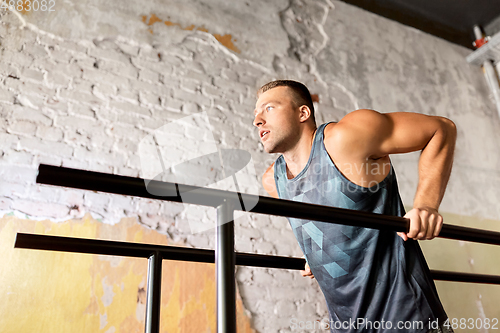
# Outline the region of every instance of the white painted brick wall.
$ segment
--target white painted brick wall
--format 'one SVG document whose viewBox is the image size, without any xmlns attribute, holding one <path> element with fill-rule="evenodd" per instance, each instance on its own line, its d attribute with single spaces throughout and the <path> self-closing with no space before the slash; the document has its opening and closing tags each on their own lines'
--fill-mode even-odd
<svg viewBox="0 0 500 333">
<path fill-rule="evenodd" d="M 247 45 L 240 55 L 227 50 L 210 35 L 202 32 L 183 32 L 181 37 L 174 38 L 170 35 L 134 37 L 87 36 L 86 30 L 83 38 L 72 38 L 49 34 L 32 24 L 20 29 L 20 21 L 12 15 L 0 14 L 0 210 L 39 219 L 46 218 L 58 221 L 81 217 L 89 212 L 104 223 L 115 223 L 124 217 L 137 217 L 139 222 L 190 246 L 209 248 L 214 246 L 213 231 L 192 234 L 187 219 L 191 217 L 207 222 L 215 216 L 214 211 L 195 206 L 35 185 L 37 164 L 44 163 L 138 177 L 141 170 L 137 143 L 162 125 L 205 110 L 209 115 L 215 138 L 222 147 L 244 149 L 251 152 L 260 185 L 260 176 L 276 157 L 265 154 L 251 125 L 256 89 L 271 79 L 289 78 L 302 80 L 319 98 L 317 123 L 339 119 L 346 113 L 358 107 L 388 106 L 386 95 L 377 96 L 374 91 L 378 89 L 410 95 L 420 89 L 420 79 L 413 79 L 406 90 L 401 91 L 403 85 L 381 82 L 380 64 L 372 62 L 375 57 L 385 58 L 383 47 L 387 41 L 374 32 L 357 33 L 360 41 L 375 40 L 370 49 L 354 54 L 345 50 L 356 46 L 344 39 L 342 30 L 350 24 L 342 21 L 344 12 L 335 17 L 327 0 L 291 1 L 281 18 L 278 12 L 266 13 L 282 20 L 274 34 L 288 36 L 288 52 L 266 43 L 264 54 L 260 45 Z M 237 278 L 245 307 L 251 311 L 253 326 L 260 332 L 290 332 L 290 318 L 313 320 L 327 318 L 324 300 L 315 282 L 301 277 L 298 272 L 238 267 Z M 302 256 L 286 219 L 247 213 L 236 225 L 236 247 L 237 251 L 295 256 Z M 448 112 L 464 101 L 475 106 L 466 111 L 455 111 L 474 117 L 489 113 L 481 98 L 480 89 L 464 82 L 461 96 L 439 92 L 441 108 Z M 473 195 L 466 176 L 458 186 L 467 189 L 443 203 L 459 213 L 486 195 L 490 201 L 497 197 L 499 186 L 483 183 L 490 189 Z M 453 71 L 465 78 L 471 77 L 470 69 L 462 69 L 463 53 L 442 42 L 435 42 L 435 58 L 442 62 L 443 71 Z M 185 138 L 196 137 L 196 131 L 183 132 L 171 154 L 180 160 L 187 155 Z M 478 132 L 477 137 L 486 136 L 489 142 L 498 142 L 498 135 L 493 126 L 489 131 Z M 415 47 L 430 42 L 430 37 L 411 32 Z M 409 105 L 417 108 L 397 111 L 425 111 L 431 104 L 421 101 Z M 483 216 L 498 217 L 499 207 L 492 203 Z M 415 175 L 403 169 L 405 185 L 415 182 Z M 403 201 L 413 197 L 412 190 L 402 190 Z M 117 23 L 128 16 L 116 8 Z M 301 14 L 301 20 L 309 22 L 305 28 L 296 18 L 294 12 Z M 355 19 L 364 20 L 367 14 L 357 10 Z M 260 57 L 273 61 L 258 63 L 248 60 Z M 387 31 L 391 31 L 392 23 L 381 20 Z M 404 42 L 406 53 L 412 54 L 411 44 Z M 440 58 L 439 49 L 448 55 L 446 61 Z M 391 36 L 391 42 L 398 43 L 400 36 Z M 463 118 L 462 126 L 473 122 L 468 118 Z M 225 23 L 214 17 L 216 27 Z M 467 141 L 468 152 L 477 153 Z M 461 91 L 458 86 L 451 85 L 449 90 Z M 250 26 L 246 35 L 256 34 Z M 465 167 L 461 171 L 465 176 L 470 171 Z M 379 110 L 389 113 L 397 108 Z M 191 150 L 199 149 L 202 145 L 193 145 Z M 491 125 L 499 120 L 486 119 Z M 314 41 L 311 49 L 305 41 Z M 92 24 L 101 25 L 98 17 Z"/>
<path fill-rule="evenodd" d="M 7 48 L 3 48 L 1 73 L 10 73 L 0 80 L 0 104 L 6 127 L 0 127 L 1 148 L 3 153 L 0 159 L 0 209 L 36 219 L 48 218 L 58 221 L 81 217 L 88 212 L 105 223 L 116 223 L 123 217 L 136 216 L 141 223 L 195 247 L 214 248 L 213 231 L 192 234 L 187 219 L 197 218 L 209 221 L 216 214 L 204 208 L 179 204 L 39 185 L 35 184 L 36 168 L 41 163 L 133 176 L 140 176 L 140 161 L 138 157 L 138 142 L 146 135 L 164 124 L 201 111 L 207 111 L 213 122 L 216 137 L 220 137 L 225 147 L 251 149 L 253 155 L 258 143 L 257 132 L 250 130 L 257 78 L 265 74 L 261 68 L 248 61 L 231 56 L 213 41 L 196 36 L 178 45 L 155 45 L 141 44 L 123 38 L 95 41 L 52 38 L 35 30 L 25 29 L 8 35 L 24 46 L 20 55 Z M 237 227 L 236 250 L 247 252 L 302 256 L 290 228 L 279 219 L 247 214 Z M 290 301 L 275 302 L 282 296 L 266 287 L 276 278 L 266 271 L 249 268 L 241 268 L 254 276 L 241 282 L 242 294 L 249 294 L 247 288 L 256 287 L 256 294 L 244 298 L 245 305 L 252 311 L 253 325 L 260 331 L 275 331 L 288 325 L 267 320 L 269 313 L 297 310 L 297 305 L 286 305 Z M 309 283 L 296 278 L 297 272 L 279 272 L 281 283 Z M 244 69 L 248 73 L 242 81 L 239 72 Z M 210 54 L 210 58 L 198 57 L 202 52 Z M 197 131 L 183 135 L 197 137 Z M 264 165 L 258 165 L 259 173 L 264 170 Z M 180 149 L 179 160 L 186 153 Z M 245 134 L 239 138 L 231 133 Z M 182 135 L 178 145 L 183 148 Z M 294 303 L 301 300 L 294 297 Z"/>
</svg>

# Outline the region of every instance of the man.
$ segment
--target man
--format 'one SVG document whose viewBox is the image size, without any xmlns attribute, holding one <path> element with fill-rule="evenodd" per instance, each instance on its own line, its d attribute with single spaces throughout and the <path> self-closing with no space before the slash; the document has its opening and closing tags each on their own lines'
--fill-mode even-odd
<svg viewBox="0 0 500 333">
<path fill-rule="evenodd" d="M 455 124 L 446 118 L 405 112 L 383 114 L 365 109 L 353 111 L 337 123 L 332 122 L 315 127 L 314 108 L 309 91 L 303 84 L 293 81 L 282 80 L 270 82 L 259 89 L 254 124 L 259 130 L 260 138 L 266 152 L 283 154 L 267 170 L 263 177 L 263 186 L 272 197 L 405 217 L 410 219 L 409 233 L 399 233 L 290 218 L 290 223 L 307 261 L 303 275 L 316 278 L 325 296 L 330 315 L 330 327 L 333 332 L 453 332 L 442 326 L 447 316 L 439 300 L 435 286 L 417 240 L 431 239 L 439 235 L 443 220 L 438 211 L 451 171 L 456 134 Z M 410 152 L 422 150 L 419 162 L 419 182 L 412 210 L 405 214 L 389 154 Z"/>
</svg>

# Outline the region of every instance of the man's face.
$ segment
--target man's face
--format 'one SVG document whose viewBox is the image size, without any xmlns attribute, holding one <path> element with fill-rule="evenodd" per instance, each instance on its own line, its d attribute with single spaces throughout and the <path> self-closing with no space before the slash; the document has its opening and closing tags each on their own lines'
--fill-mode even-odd
<svg viewBox="0 0 500 333">
<path fill-rule="evenodd" d="M 267 153 L 282 153 L 294 145 L 298 141 L 300 134 L 299 108 L 294 105 L 290 88 L 281 86 L 270 89 L 260 95 L 256 104 L 254 124 L 259 130 L 259 135 L 264 148 Z"/>
</svg>

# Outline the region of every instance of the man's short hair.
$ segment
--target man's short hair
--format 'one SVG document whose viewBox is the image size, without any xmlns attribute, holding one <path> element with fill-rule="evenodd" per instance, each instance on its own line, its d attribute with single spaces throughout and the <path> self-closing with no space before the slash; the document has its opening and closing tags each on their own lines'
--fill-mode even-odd
<svg viewBox="0 0 500 333">
<path fill-rule="evenodd" d="M 311 118 L 315 124 L 314 107 L 311 95 L 307 87 L 303 84 L 299 82 L 291 80 L 276 80 L 268 83 L 264 85 L 258 90 L 257 95 L 259 95 L 267 91 L 276 87 L 284 86 L 290 88 L 293 93 L 292 99 L 296 106 L 297 107 L 304 105 L 308 106 L 311 111 Z"/>
</svg>

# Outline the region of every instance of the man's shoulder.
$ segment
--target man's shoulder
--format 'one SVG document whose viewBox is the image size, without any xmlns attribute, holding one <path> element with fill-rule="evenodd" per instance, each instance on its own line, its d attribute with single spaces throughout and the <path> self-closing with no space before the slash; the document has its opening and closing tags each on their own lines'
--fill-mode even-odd
<svg viewBox="0 0 500 333">
<path fill-rule="evenodd" d="M 362 124 L 369 123 L 382 115 L 378 112 L 373 110 L 367 109 L 358 109 L 348 113 L 337 122 L 331 122 L 327 123 L 324 130 L 325 134 L 325 138 L 327 135 L 332 136 L 338 132 L 354 132 Z"/>
<path fill-rule="evenodd" d="M 338 123 L 339 122 L 328 122 L 330 123 L 326 123 L 324 129 L 323 128 L 324 138 L 326 139 L 332 137 L 335 131 L 335 128 Z"/>
<path fill-rule="evenodd" d="M 339 126 L 339 122 L 332 122 L 326 124 L 323 130 L 323 139 L 324 145 L 327 151 L 331 155 L 335 151 L 340 152 L 338 151 L 345 145 L 341 142 L 345 141 L 345 136 L 344 132 L 346 131 L 345 127 Z"/>
<path fill-rule="evenodd" d="M 376 126 L 382 114 L 376 111 L 368 109 L 359 109 L 351 112 L 344 116 L 340 121 L 327 124 L 324 130 L 324 142 L 327 150 L 331 155 L 335 149 L 335 153 L 348 156 L 352 155 L 356 156 L 363 151 L 365 147 L 369 146 L 377 135 Z"/>
<path fill-rule="evenodd" d="M 278 195 L 274 178 L 274 164 L 276 163 L 272 163 L 263 174 L 262 181 L 263 186 L 267 193 L 273 197 L 278 198 Z"/>
<path fill-rule="evenodd" d="M 377 135 L 373 129 L 376 125 L 377 119 L 381 114 L 372 110 L 360 109 L 350 113 L 343 118 L 337 123 L 331 123 L 327 125 L 324 130 L 324 146 L 330 158 L 340 172 L 348 179 L 355 184 L 366 187 L 373 182 L 379 183 L 389 175 L 391 165 L 389 155 L 375 156 L 371 153 L 374 149 L 377 139 Z"/>
</svg>

